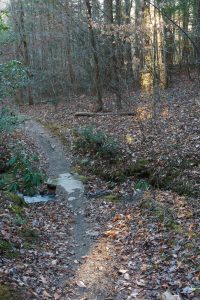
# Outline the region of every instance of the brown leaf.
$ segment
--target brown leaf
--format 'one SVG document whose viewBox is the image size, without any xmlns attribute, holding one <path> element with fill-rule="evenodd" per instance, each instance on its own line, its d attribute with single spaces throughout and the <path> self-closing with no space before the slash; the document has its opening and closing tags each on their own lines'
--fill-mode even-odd
<svg viewBox="0 0 200 300">
<path fill-rule="evenodd" d="M 105 234 L 106 237 L 112 237 L 110 238 L 115 239 L 117 237 L 118 233 L 117 231 L 113 230 L 108 230 L 110 231 L 106 231 Z"/>
</svg>

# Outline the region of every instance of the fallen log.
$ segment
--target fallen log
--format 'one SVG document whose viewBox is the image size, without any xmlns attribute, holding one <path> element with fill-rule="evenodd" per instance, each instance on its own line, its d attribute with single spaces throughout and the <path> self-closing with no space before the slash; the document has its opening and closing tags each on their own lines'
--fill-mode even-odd
<svg viewBox="0 0 200 300">
<path fill-rule="evenodd" d="M 96 112 L 77 112 L 73 115 L 76 117 L 85 117 L 102 116 L 134 116 L 136 115 L 135 112 L 100 112 L 94 113 Z"/>
</svg>

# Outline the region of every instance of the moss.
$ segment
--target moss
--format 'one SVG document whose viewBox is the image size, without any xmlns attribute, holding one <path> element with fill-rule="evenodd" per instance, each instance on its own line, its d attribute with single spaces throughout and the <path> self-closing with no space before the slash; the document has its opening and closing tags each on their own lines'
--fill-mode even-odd
<svg viewBox="0 0 200 300">
<path fill-rule="evenodd" d="M 198 159 L 187 159 L 183 160 L 180 166 L 181 169 L 183 170 L 193 167 L 198 166 L 200 164 L 200 160 Z"/>
<path fill-rule="evenodd" d="M 146 209 L 153 210 L 155 209 L 155 201 L 151 199 L 146 200 L 145 198 L 140 204 L 140 208 L 142 209 Z"/>
<path fill-rule="evenodd" d="M 20 215 L 16 215 L 15 218 L 12 219 L 12 221 L 13 225 L 17 226 L 21 226 L 27 223 L 27 220 L 26 219 L 21 217 Z"/>
<path fill-rule="evenodd" d="M 13 248 L 13 244 L 12 244 L 9 242 L 5 240 L 0 240 L 0 251 L 6 252 L 7 251 L 11 251 Z"/>
<path fill-rule="evenodd" d="M 120 201 L 120 197 L 118 195 L 112 194 L 110 194 L 103 197 L 103 198 L 108 201 L 113 202 L 119 202 Z"/>
<path fill-rule="evenodd" d="M 88 177 L 87 177 L 83 175 L 79 175 L 78 178 L 81 182 L 86 183 L 88 182 Z"/>
<path fill-rule="evenodd" d="M 126 168 L 125 172 L 127 176 L 133 176 L 135 175 L 139 177 L 146 178 L 144 177 L 148 178 L 150 174 L 149 165 L 149 161 L 143 158 L 139 158 L 135 163 L 131 165 Z"/>
<path fill-rule="evenodd" d="M 149 181 L 153 187 L 165 190 L 171 190 L 175 192 L 180 195 L 197 197 L 200 195 L 199 191 L 195 191 L 194 186 L 192 182 L 184 182 L 184 179 L 181 178 L 183 171 L 180 169 L 175 168 L 170 170 L 164 174 L 156 177 L 156 176 L 151 177 Z"/>
<path fill-rule="evenodd" d="M 25 298 L 21 293 L 19 290 L 14 289 L 14 288 L 4 284 L 0 284 L 0 300 L 24 300 Z"/>
<path fill-rule="evenodd" d="M 77 165 L 76 165 L 72 167 L 72 173 L 76 174 L 80 174 L 81 170 L 81 167 Z"/>
<path fill-rule="evenodd" d="M 25 249 L 30 250 L 34 248 L 34 245 L 28 242 L 24 242 L 23 247 Z"/>
<path fill-rule="evenodd" d="M 179 182 L 177 183 L 176 183 L 173 189 L 176 192 L 180 195 L 192 196 L 194 195 L 193 188 L 192 184 Z"/>
<path fill-rule="evenodd" d="M 20 256 L 20 251 L 14 250 L 13 251 L 9 251 L 5 253 L 5 257 L 10 259 L 14 259 Z"/>
<path fill-rule="evenodd" d="M 12 205 L 11 208 L 12 211 L 16 214 L 20 216 L 22 213 L 22 207 L 17 205 Z"/>
<path fill-rule="evenodd" d="M 14 244 L 10 243 L 9 241 L 1 240 L 0 241 L 0 254 L 6 257 L 11 259 L 14 258 L 18 257 L 20 254 L 20 252 L 16 250 L 15 251 Z"/>
<path fill-rule="evenodd" d="M 40 237 L 39 232 L 37 230 L 26 227 L 24 227 L 24 228 L 20 230 L 20 236 L 24 239 L 26 240 L 24 241 L 30 242 L 30 243 L 38 241 Z"/>
<path fill-rule="evenodd" d="M 113 180 L 117 182 L 121 182 L 125 181 L 127 177 L 125 173 L 124 174 L 124 170 L 119 170 L 112 172 L 109 177 L 109 179 Z"/>
<path fill-rule="evenodd" d="M 177 233 L 182 233 L 183 231 L 183 230 L 182 226 L 178 224 L 173 220 L 169 220 L 166 224 L 166 228 L 173 231 Z"/>
</svg>

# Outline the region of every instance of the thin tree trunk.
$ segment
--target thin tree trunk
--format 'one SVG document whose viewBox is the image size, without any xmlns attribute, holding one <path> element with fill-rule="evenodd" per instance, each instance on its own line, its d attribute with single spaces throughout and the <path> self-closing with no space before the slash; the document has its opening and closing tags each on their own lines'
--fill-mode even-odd
<svg viewBox="0 0 200 300">
<path fill-rule="evenodd" d="M 21 32 L 21 28 L 19 22 L 18 23 L 15 17 L 16 6 L 15 5 L 16 3 L 11 2 L 11 14 L 14 22 L 13 23 L 14 28 L 14 32 Z M 23 53 L 22 54 L 21 47 L 21 42 L 19 38 L 15 40 L 14 46 L 14 50 L 15 58 L 19 61 L 21 61 Z M 23 105 L 24 103 L 24 99 L 23 90 L 24 89 L 20 88 L 16 90 L 15 95 L 15 102 L 19 105 Z"/>
<path fill-rule="evenodd" d="M 128 82 L 132 81 L 133 80 L 133 76 L 132 59 L 132 47 L 130 42 L 126 42 L 126 51 L 127 69 L 127 76 Z M 133 0 L 125 0 L 125 4 L 126 20 L 126 24 L 129 25 L 131 23 L 130 16 Z"/>
<path fill-rule="evenodd" d="M 86 5 L 87 9 L 88 22 L 88 26 L 90 34 L 90 40 L 92 48 L 93 55 L 95 66 L 95 82 L 97 94 L 97 103 L 96 112 L 101 111 L 103 110 L 102 91 L 101 78 L 100 73 L 99 58 L 98 58 L 96 42 L 94 31 L 92 27 L 91 20 L 92 22 L 92 8 L 90 2 L 90 0 L 85 0 Z"/>
<path fill-rule="evenodd" d="M 200 77 L 200 1 L 198 0 L 197 3 L 197 45 L 199 50 L 196 55 L 197 57 L 198 69 L 198 73 Z"/>
<path fill-rule="evenodd" d="M 138 29 L 139 28 L 142 26 L 143 18 L 144 11 L 143 6 L 142 0 L 136 0 L 135 3 L 135 27 L 136 31 L 135 36 L 135 57 L 137 60 L 137 65 L 135 71 L 135 83 L 137 88 L 141 87 L 141 70 L 143 69 L 144 63 L 144 45 L 143 38 L 140 33 Z"/>
<path fill-rule="evenodd" d="M 25 25 L 24 18 L 24 13 L 22 1 L 20 1 L 20 22 L 22 33 L 21 31 L 22 37 L 22 41 L 24 57 L 24 63 L 27 68 L 30 66 L 29 51 L 27 41 Z M 27 96 L 29 105 L 33 105 L 32 89 L 31 88 L 29 84 L 28 83 L 27 92 Z M 28 74 L 29 80 L 31 76 L 30 75 L 28 70 Z"/>
<path fill-rule="evenodd" d="M 165 25 L 164 30 L 164 39 L 165 43 L 164 48 L 164 60 L 166 72 L 166 87 L 168 87 L 171 85 L 172 79 L 172 69 L 173 65 L 174 47 L 174 38 L 172 28 L 170 28 L 170 25 Z"/>
<path fill-rule="evenodd" d="M 188 76 L 189 79 L 191 79 L 191 77 L 189 67 L 189 41 L 187 37 L 185 36 L 183 36 L 182 49 L 182 67 L 184 71 L 186 69 Z M 189 18 L 189 8 L 187 3 L 185 2 L 184 1 L 183 18 L 183 30 L 186 32 L 188 32 Z"/>
<path fill-rule="evenodd" d="M 121 46 L 121 41 L 118 36 L 116 40 L 115 40 L 113 36 L 112 48 L 113 50 L 113 69 L 115 86 L 116 102 L 117 109 L 120 110 L 122 109 L 122 95 L 121 91 L 122 87 L 121 76 L 120 71 L 122 63 Z M 116 0 L 116 22 L 118 26 L 118 28 L 121 24 L 121 0 Z M 113 19 L 112 17 L 112 21 L 113 23 Z"/>
</svg>

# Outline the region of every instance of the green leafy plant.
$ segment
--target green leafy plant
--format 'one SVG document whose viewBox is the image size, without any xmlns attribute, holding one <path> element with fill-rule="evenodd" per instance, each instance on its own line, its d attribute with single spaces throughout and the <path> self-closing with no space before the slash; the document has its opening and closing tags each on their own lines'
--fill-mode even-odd
<svg viewBox="0 0 200 300">
<path fill-rule="evenodd" d="M 3 32 L 8 30 L 9 28 L 7 24 L 5 22 L 5 18 L 7 15 L 8 14 L 6 10 L 1 10 L 0 15 L 0 32 Z"/>
<path fill-rule="evenodd" d="M 0 183 L 1 188 L 6 187 L 10 191 L 14 193 L 19 192 L 19 191 L 28 195 L 32 195 L 36 193 L 37 189 L 41 186 L 45 178 L 45 176 L 42 172 L 38 171 L 36 167 L 35 168 L 34 163 L 37 159 L 35 156 L 29 157 L 26 155 L 21 153 L 17 153 L 8 161 L 7 165 L 12 176 L 11 177 L 7 176 L 1 178 Z M 18 201 L 22 204 L 22 203 L 18 200 L 15 195 L 15 200 Z M 13 197 L 11 193 L 11 197 L 13 201 Z"/>
<path fill-rule="evenodd" d="M 23 197 L 20 196 L 14 193 L 7 193 L 7 196 L 12 202 L 20 207 L 28 206 L 26 205 L 28 204 L 24 201 Z"/>
<path fill-rule="evenodd" d="M 8 96 L 12 96 L 18 88 L 20 88 L 26 86 L 28 82 L 28 72 L 21 62 L 16 60 L 12 60 L 4 64 L 0 64 L 0 98 L 2 98 Z"/>
<path fill-rule="evenodd" d="M 5 252 L 5 251 L 9 251 L 13 249 L 13 245 L 9 242 L 5 240 L 0 240 L 0 251 Z"/>
<path fill-rule="evenodd" d="M 23 218 L 19 215 L 17 214 L 13 220 L 12 221 L 13 225 L 17 226 L 21 226 L 27 224 L 27 220 Z"/>
<path fill-rule="evenodd" d="M 12 205 L 11 208 L 12 211 L 17 215 L 21 215 L 22 211 L 22 208 L 20 206 L 16 205 Z"/>
<path fill-rule="evenodd" d="M 136 189 L 144 191 L 149 189 L 150 188 L 150 184 L 145 180 L 139 180 L 135 185 L 135 189 Z"/>
<path fill-rule="evenodd" d="M 12 112 L 7 108 L 2 108 L 0 112 L 0 132 L 1 130 L 0 138 L 2 142 L 4 141 L 2 139 L 5 137 L 2 135 L 13 130 L 22 120 L 18 117 L 12 114 Z"/>
<path fill-rule="evenodd" d="M 121 155 L 120 147 L 116 140 L 112 139 L 102 132 L 97 130 L 94 126 L 89 126 L 76 131 L 75 134 L 75 138 L 74 147 L 77 151 L 78 150 L 84 154 L 88 154 L 88 153 L 93 156 L 103 158 L 101 159 L 106 159 L 112 162 L 118 161 Z"/>
</svg>

